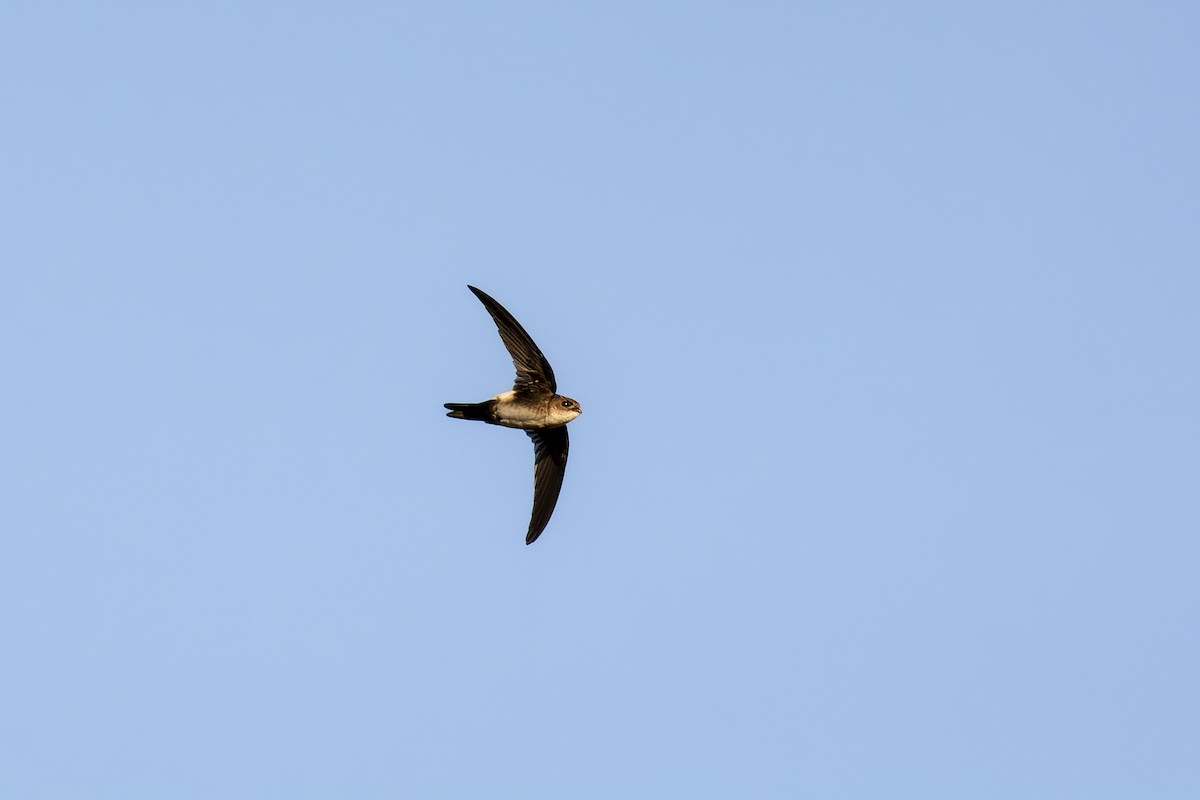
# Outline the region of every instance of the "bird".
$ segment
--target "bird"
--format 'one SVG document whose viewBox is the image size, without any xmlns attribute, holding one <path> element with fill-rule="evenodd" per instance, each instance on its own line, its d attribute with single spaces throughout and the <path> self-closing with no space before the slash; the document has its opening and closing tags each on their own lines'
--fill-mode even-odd
<svg viewBox="0 0 1200 800">
<path fill-rule="evenodd" d="M 500 303 L 478 288 L 468 285 L 471 292 L 479 299 L 491 316 L 515 366 L 516 376 L 512 389 L 479 403 L 445 403 L 450 418 L 482 421 L 489 424 L 521 429 L 532 439 L 535 455 L 533 506 L 525 542 L 531 545 L 545 529 L 555 508 L 565 473 L 569 447 L 566 425 L 582 413 L 579 402 L 558 393 L 553 369 L 532 338 L 519 323 Z"/>
</svg>

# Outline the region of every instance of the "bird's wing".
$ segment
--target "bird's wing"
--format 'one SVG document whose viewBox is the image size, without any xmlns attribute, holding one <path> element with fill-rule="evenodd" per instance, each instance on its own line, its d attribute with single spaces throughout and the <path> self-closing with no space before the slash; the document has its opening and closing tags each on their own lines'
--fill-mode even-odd
<svg viewBox="0 0 1200 800">
<path fill-rule="evenodd" d="M 566 425 L 552 428 L 529 429 L 525 431 L 533 441 L 535 449 L 534 499 L 531 517 L 525 544 L 530 544 L 537 539 L 548 523 L 556 505 L 565 472 L 568 454 L 569 442 Z"/>
<path fill-rule="evenodd" d="M 546 389 L 552 394 L 557 390 L 553 369 L 531 337 L 510 313 L 489 295 L 473 286 L 469 288 L 483 304 L 493 318 L 503 342 L 512 358 L 517 374 L 513 389 L 519 393 L 530 391 Z"/>
</svg>

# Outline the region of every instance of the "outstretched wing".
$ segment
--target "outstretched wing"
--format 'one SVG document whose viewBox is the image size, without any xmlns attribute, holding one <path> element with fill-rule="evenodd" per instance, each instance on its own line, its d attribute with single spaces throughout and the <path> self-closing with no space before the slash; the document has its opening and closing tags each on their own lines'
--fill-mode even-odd
<svg viewBox="0 0 1200 800">
<path fill-rule="evenodd" d="M 566 425 L 552 428 L 527 429 L 526 433 L 533 441 L 535 448 L 534 498 L 531 518 L 526 538 L 526 544 L 532 544 L 544 530 L 550 519 L 556 505 L 565 472 L 568 454 L 569 442 Z"/>
<path fill-rule="evenodd" d="M 555 392 L 557 387 L 553 371 L 550 365 L 531 337 L 509 312 L 489 295 L 473 286 L 468 287 L 483 304 L 493 318 L 503 342 L 512 358 L 517 374 L 513 389 L 519 393 L 531 390 Z"/>
</svg>

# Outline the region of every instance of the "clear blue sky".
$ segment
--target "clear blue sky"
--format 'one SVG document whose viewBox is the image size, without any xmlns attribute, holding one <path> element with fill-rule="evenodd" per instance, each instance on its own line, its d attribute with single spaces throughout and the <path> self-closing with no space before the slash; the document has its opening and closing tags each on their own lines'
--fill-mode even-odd
<svg viewBox="0 0 1200 800">
<path fill-rule="evenodd" d="M 1200 47 L 1200 12 L 1193 3 L 67 3 L 12 1 L 0 7 L 0 433 L 0 796 L 16 798 L 1054 798 L 1200 798 Z M 527 326 L 586 413 L 572 425 L 572 458 L 556 517 L 534 547 L 522 544 L 531 500 L 532 446 L 520 432 L 445 419 L 442 402 L 480 400 L 509 387 L 513 369 L 469 282 L 493 294 Z"/>
</svg>

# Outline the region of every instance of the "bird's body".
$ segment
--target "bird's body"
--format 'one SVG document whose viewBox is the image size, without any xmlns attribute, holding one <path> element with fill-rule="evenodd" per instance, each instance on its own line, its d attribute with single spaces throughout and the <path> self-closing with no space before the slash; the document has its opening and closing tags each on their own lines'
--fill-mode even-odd
<svg viewBox="0 0 1200 800">
<path fill-rule="evenodd" d="M 522 395 L 515 391 L 509 391 L 481 403 L 471 404 L 445 404 L 445 407 L 453 409 L 447 416 L 455 418 L 480 420 L 501 426 L 524 429 L 535 429 L 557 427 L 573 420 L 580 413 L 577 403 L 558 394 L 534 395 Z M 563 407 L 562 402 L 570 402 L 573 406 Z"/>
<path fill-rule="evenodd" d="M 569 442 L 565 425 L 582 413 L 579 403 L 558 393 L 553 370 L 531 337 L 507 310 L 481 290 L 471 286 L 470 290 L 478 297 L 493 318 L 502 339 L 512 358 L 517 374 L 513 389 L 480 403 L 445 403 L 449 417 L 483 422 L 525 430 L 535 444 L 535 474 L 534 503 L 525 543 L 530 544 L 541 534 L 553 513 L 565 471 Z"/>
</svg>

